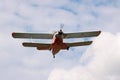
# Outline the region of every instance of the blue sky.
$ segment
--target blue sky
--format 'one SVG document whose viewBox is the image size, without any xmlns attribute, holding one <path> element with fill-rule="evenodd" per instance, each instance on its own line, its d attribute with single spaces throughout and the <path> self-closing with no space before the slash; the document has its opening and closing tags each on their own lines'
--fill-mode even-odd
<svg viewBox="0 0 120 80">
<path fill-rule="evenodd" d="M 87 79 L 96 80 L 120 80 L 120 49 L 120 12 L 120 0 L 0 0 L 0 43 L 1 41 L 0 50 L 0 79 L 3 80 L 34 80 L 32 79 L 39 80 L 89 80 Z M 63 29 L 64 32 L 79 32 L 88 31 L 101 30 L 102 32 L 100 36 L 96 38 L 90 39 L 94 41 L 92 45 L 84 47 L 80 47 L 72 48 L 68 51 L 61 51 L 56 55 L 56 59 L 53 59 L 50 51 L 38 51 L 33 48 L 26 48 L 22 46 L 22 42 L 29 41 L 31 40 L 21 39 L 13 39 L 11 35 L 12 32 L 29 32 L 44 33 L 42 32 L 48 33 L 52 33 L 59 29 L 62 22 L 65 25 Z M 47 42 L 46 40 L 32 40 L 32 41 L 37 42 Z M 83 41 L 83 39 L 76 39 L 73 41 Z M 50 39 L 48 42 L 52 41 Z M 67 40 L 70 42 L 71 40 Z"/>
</svg>

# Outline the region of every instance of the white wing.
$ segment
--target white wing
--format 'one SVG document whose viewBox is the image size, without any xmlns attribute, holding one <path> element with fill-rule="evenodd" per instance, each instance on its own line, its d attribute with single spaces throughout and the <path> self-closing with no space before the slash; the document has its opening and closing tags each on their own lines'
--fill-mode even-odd
<svg viewBox="0 0 120 80">
<path fill-rule="evenodd" d="M 52 39 L 53 38 L 53 34 L 47 34 L 35 33 L 12 33 L 13 38 L 22 38 L 35 39 Z"/>
<path fill-rule="evenodd" d="M 97 36 L 102 32 L 100 31 L 94 31 L 90 32 L 84 32 L 72 33 L 66 33 L 64 34 L 64 38 L 80 38 L 89 37 L 93 37 Z"/>
<path fill-rule="evenodd" d="M 65 43 L 68 47 L 72 47 L 81 46 L 86 46 L 91 44 L 93 42 L 91 41 L 84 41 L 86 42 L 81 42 L 69 43 Z"/>
<path fill-rule="evenodd" d="M 39 43 L 34 43 L 24 42 L 23 45 L 25 47 L 34 47 L 38 49 L 39 50 L 49 50 L 51 44 Z"/>
</svg>

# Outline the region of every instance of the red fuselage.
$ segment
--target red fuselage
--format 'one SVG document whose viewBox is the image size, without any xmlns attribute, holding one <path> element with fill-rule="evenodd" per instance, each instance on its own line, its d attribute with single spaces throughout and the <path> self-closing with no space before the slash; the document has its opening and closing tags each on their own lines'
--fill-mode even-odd
<svg viewBox="0 0 120 80">
<path fill-rule="evenodd" d="M 63 35 L 56 33 L 55 35 L 54 33 L 53 40 L 53 41 L 50 47 L 51 51 L 52 49 L 52 54 L 54 55 L 58 53 L 61 49 L 68 49 L 68 46 L 64 43 L 63 42 Z"/>
</svg>

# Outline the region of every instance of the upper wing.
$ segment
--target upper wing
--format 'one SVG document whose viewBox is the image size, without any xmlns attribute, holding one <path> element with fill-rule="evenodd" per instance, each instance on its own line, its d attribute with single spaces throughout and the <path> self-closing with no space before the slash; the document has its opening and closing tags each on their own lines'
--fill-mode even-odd
<svg viewBox="0 0 120 80">
<path fill-rule="evenodd" d="M 86 46 L 91 44 L 93 42 L 91 41 L 86 41 L 84 42 L 80 42 L 70 43 L 66 43 L 66 45 L 70 47 L 81 46 Z"/>
<path fill-rule="evenodd" d="M 34 43 L 24 42 L 23 45 L 25 47 L 35 47 L 39 50 L 49 50 L 51 44 L 47 44 L 39 43 Z"/>
<path fill-rule="evenodd" d="M 38 39 L 52 39 L 53 38 L 53 34 L 45 34 L 37 33 L 39 34 L 35 33 L 12 33 L 12 36 L 15 38 L 25 38 Z"/>
<path fill-rule="evenodd" d="M 85 32 L 73 33 L 66 33 L 64 34 L 64 38 L 76 38 L 89 37 L 93 37 L 97 36 L 102 32 L 100 31 L 94 31 L 90 32 Z"/>
</svg>

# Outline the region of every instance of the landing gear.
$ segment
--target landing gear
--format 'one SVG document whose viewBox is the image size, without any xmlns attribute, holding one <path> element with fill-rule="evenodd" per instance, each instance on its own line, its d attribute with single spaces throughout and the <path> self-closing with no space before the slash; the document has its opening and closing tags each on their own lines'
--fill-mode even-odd
<svg viewBox="0 0 120 80">
<path fill-rule="evenodd" d="M 55 55 L 53 55 L 53 58 L 55 58 Z"/>
<path fill-rule="evenodd" d="M 51 48 L 48 49 L 51 51 Z"/>
<path fill-rule="evenodd" d="M 67 50 L 69 50 L 69 47 L 67 47 Z"/>
</svg>

